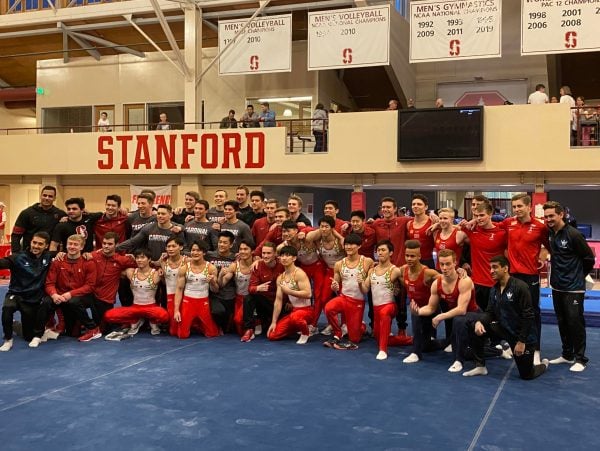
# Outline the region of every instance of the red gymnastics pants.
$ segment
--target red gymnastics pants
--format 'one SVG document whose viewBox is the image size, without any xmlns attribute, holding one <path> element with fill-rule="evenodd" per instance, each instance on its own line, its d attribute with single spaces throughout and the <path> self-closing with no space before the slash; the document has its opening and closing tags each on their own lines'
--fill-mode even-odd
<svg viewBox="0 0 600 451">
<path fill-rule="evenodd" d="M 387 353 L 388 345 L 399 345 L 400 343 L 395 343 L 396 336 L 390 336 L 391 326 L 393 320 L 396 316 L 397 312 L 397 307 L 394 301 L 386 304 L 374 306 L 374 316 L 373 333 L 375 338 L 378 342 L 379 350 Z"/>
<path fill-rule="evenodd" d="M 323 263 L 320 271 L 316 270 L 319 274 L 316 279 L 312 279 L 315 286 L 314 291 L 314 314 L 312 322 L 312 325 L 316 327 L 320 316 L 325 306 L 331 298 L 333 293 L 331 289 L 331 280 L 334 276 L 333 269 L 328 267 Z"/>
<path fill-rule="evenodd" d="M 175 294 L 167 294 L 167 309 L 169 316 L 169 334 L 173 336 L 178 336 L 179 323 L 174 320 L 174 300 Z"/>
<path fill-rule="evenodd" d="M 355 299 L 342 294 L 329 301 L 325 307 L 325 313 L 329 323 L 332 327 L 332 335 L 339 338 L 343 337 L 340 325 L 338 321 L 338 315 L 341 314 L 345 317 L 346 324 L 348 329 L 348 337 L 351 342 L 358 343 L 361 339 L 366 327 L 362 321 L 364 312 L 365 303 L 364 299 Z"/>
<path fill-rule="evenodd" d="M 147 319 L 152 323 L 158 324 L 163 323 L 167 323 L 169 320 L 169 314 L 165 309 L 155 304 L 150 304 L 144 305 L 134 304 L 130 306 L 114 308 L 105 313 L 104 320 L 109 323 L 126 324 L 132 324 L 142 319 Z"/>
<path fill-rule="evenodd" d="M 181 315 L 181 323 L 180 321 L 177 336 L 181 339 L 189 338 L 192 325 L 194 319 L 198 319 L 200 323 L 199 327 L 202 333 L 207 337 L 215 337 L 220 335 L 220 330 L 211 315 L 209 298 L 193 298 L 184 295 L 183 298 L 180 311 Z"/>
<path fill-rule="evenodd" d="M 240 337 L 243 335 L 245 331 L 243 324 L 243 308 L 245 295 L 237 294 L 235 299 L 233 320 L 235 328 Z"/>
<path fill-rule="evenodd" d="M 311 322 L 313 313 L 313 308 L 309 306 L 307 307 L 293 308 L 292 312 L 288 315 L 278 320 L 274 331 L 268 335 L 269 340 L 275 341 L 276 340 L 280 340 L 293 335 L 299 332 L 303 335 L 309 335 L 308 324 Z"/>
</svg>

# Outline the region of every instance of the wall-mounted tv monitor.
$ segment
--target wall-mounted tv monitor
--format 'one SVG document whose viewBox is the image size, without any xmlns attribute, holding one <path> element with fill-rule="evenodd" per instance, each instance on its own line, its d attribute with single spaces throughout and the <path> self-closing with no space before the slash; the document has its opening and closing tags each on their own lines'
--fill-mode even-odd
<svg viewBox="0 0 600 451">
<path fill-rule="evenodd" d="M 398 114 L 398 141 L 397 156 L 399 162 L 421 160 L 482 160 L 483 152 L 483 106 L 457 107 L 433 109 L 410 109 L 400 110 Z"/>
</svg>

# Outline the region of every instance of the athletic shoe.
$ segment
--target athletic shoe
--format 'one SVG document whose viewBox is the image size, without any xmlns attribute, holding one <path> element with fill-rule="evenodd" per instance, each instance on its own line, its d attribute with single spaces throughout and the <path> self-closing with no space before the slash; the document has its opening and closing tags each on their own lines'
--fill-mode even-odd
<svg viewBox="0 0 600 451">
<path fill-rule="evenodd" d="M 454 373 L 462 371 L 463 367 L 462 363 L 460 361 L 456 361 L 448 368 L 448 372 Z M 487 371 L 486 369 L 486 373 L 487 375 Z"/>
<path fill-rule="evenodd" d="M 386 360 L 388 357 L 387 353 L 384 351 L 379 351 L 377 355 L 376 356 L 376 360 Z"/>
<path fill-rule="evenodd" d="M 303 335 L 301 334 L 299 338 L 296 342 L 296 344 L 303 345 L 307 343 L 309 338 L 309 335 Z"/>
<path fill-rule="evenodd" d="M 122 331 L 113 331 L 105 336 L 105 340 L 110 341 L 120 341 L 122 338 L 126 333 Z"/>
<path fill-rule="evenodd" d="M 309 330 L 309 336 L 314 336 L 320 333 L 317 327 L 310 325 L 308 326 Z"/>
<path fill-rule="evenodd" d="M 505 359 L 509 360 L 513 358 L 513 353 L 509 346 L 508 348 L 502 350 L 502 352 L 501 357 Z M 535 365 L 535 362 L 534 363 Z"/>
<path fill-rule="evenodd" d="M 10 340 L 4 340 L 4 342 L 2 346 L 0 346 L 0 352 L 5 352 L 10 351 L 13 345 L 13 339 L 8 339 Z"/>
<path fill-rule="evenodd" d="M 255 338 L 255 335 L 252 329 L 247 329 L 243 336 L 241 338 L 241 342 L 249 342 Z"/>
<path fill-rule="evenodd" d="M 262 325 L 260 324 L 256 324 L 254 330 L 254 335 L 261 335 L 262 333 Z"/>
<path fill-rule="evenodd" d="M 41 339 L 42 342 L 46 342 L 49 339 L 56 340 L 59 336 L 60 334 L 57 332 L 51 329 L 46 329 Z"/>
<path fill-rule="evenodd" d="M 575 360 L 574 359 L 570 360 L 566 359 L 562 356 L 559 357 L 548 361 L 551 364 L 561 364 L 566 363 L 571 364 L 575 363 Z"/>
<path fill-rule="evenodd" d="M 411 353 L 410 355 L 403 359 L 403 363 L 407 363 L 408 364 L 412 363 L 416 363 L 420 361 L 420 360 L 417 354 L 415 353 Z"/>
<path fill-rule="evenodd" d="M 571 366 L 569 370 L 573 372 L 581 372 L 585 370 L 586 368 L 587 367 L 583 364 L 578 362 Z"/>
<path fill-rule="evenodd" d="M 99 327 L 96 327 L 96 328 L 88 330 L 85 334 L 80 337 L 79 336 L 79 341 L 82 342 L 87 342 L 92 340 L 97 339 L 102 337 L 102 333 L 100 331 Z"/>
<path fill-rule="evenodd" d="M 161 332 L 160 327 L 159 325 L 154 323 L 150 323 L 151 335 L 159 335 Z"/>
<path fill-rule="evenodd" d="M 452 345 L 453 344 L 449 344 L 445 349 L 444 347 L 444 352 L 447 353 L 451 353 L 453 352 Z"/>
<path fill-rule="evenodd" d="M 463 376 L 467 377 L 478 376 L 484 376 L 488 374 L 487 368 L 485 366 L 477 367 L 477 365 L 474 369 L 467 371 L 463 373 Z"/>
<path fill-rule="evenodd" d="M 321 330 L 320 334 L 322 335 L 329 336 L 332 334 L 333 330 L 333 329 L 331 325 L 329 325 L 322 330 Z"/>
<path fill-rule="evenodd" d="M 549 365 L 549 360 L 545 358 L 541 360 L 541 364 L 543 364 L 546 368 L 547 369 Z"/>
<path fill-rule="evenodd" d="M 34 337 L 31 341 L 28 346 L 31 348 L 36 348 L 40 345 L 41 341 L 41 338 L 37 337 Z"/>
<path fill-rule="evenodd" d="M 336 337 L 334 337 L 328 340 L 323 343 L 323 346 L 330 348 L 335 348 L 335 346 L 339 341 L 340 340 Z"/>
<path fill-rule="evenodd" d="M 334 349 L 339 350 L 354 350 L 358 349 L 358 345 L 357 345 L 352 342 L 348 340 L 340 340 L 336 342 L 338 343 L 334 343 Z"/>
<path fill-rule="evenodd" d="M 136 335 L 139 331 L 140 327 L 144 324 L 144 319 L 141 319 L 136 322 L 137 323 L 132 323 L 130 326 L 128 333 L 130 335 Z"/>
<path fill-rule="evenodd" d="M 537 350 L 535 351 L 534 352 L 534 362 L 533 360 L 534 365 L 538 365 L 542 363 L 540 356 L 541 358 L 540 352 L 541 351 Z"/>
</svg>

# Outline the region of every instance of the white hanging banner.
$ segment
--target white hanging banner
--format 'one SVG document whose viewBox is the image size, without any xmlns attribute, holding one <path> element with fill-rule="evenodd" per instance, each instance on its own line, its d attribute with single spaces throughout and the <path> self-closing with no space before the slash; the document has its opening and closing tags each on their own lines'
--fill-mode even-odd
<svg viewBox="0 0 600 451">
<path fill-rule="evenodd" d="M 365 7 L 330 11 L 308 12 L 308 70 L 320 70 L 387 65 L 389 64 L 390 42 L 390 5 L 374 7 Z"/>
<path fill-rule="evenodd" d="M 410 2 L 410 63 L 428 62 L 501 57 L 501 0 L 490 0 L 458 1 L 454 0 L 436 1 L 423 0 Z"/>
<path fill-rule="evenodd" d="M 172 201 L 172 185 L 156 186 L 148 186 L 130 185 L 130 212 L 137 211 L 137 198 L 140 193 L 144 190 L 150 190 L 156 192 L 156 197 L 153 206 L 155 208 L 159 205 L 163 204 L 167 204 L 171 205 Z"/>
<path fill-rule="evenodd" d="M 223 52 L 219 58 L 219 75 L 236 75 L 281 72 L 291 72 L 292 14 L 281 15 L 256 18 L 244 29 L 248 19 L 219 21 L 218 29 L 219 45 L 219 52 Z M 235 38 L 234 42 L 224 52 L 223 49 Z M 245 30 L 240 35 L 234 38 L 241 29 Z"/>
<path fill-rule="evenodd" d="M 527 55 L 598 51 L 600 47 L 600 0 L 550 0 L 542 1 L 522 0 L 521 29 L 521 55 Z"/>
</svg>

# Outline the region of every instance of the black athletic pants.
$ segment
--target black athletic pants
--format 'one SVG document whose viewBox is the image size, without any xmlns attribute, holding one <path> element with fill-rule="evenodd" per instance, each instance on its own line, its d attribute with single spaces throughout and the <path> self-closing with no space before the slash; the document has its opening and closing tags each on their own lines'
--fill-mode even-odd
<svg viewBox="0 0 600 451">
<path fill-rule="evenodd" d="M 243 317 L 243 326 L 245 330 L 254 328 L 254 311 L 256 311 L 258 317 L 261 321 L 262 328 L 266 331 L 270 326 L 272 319 L 274 303 L 268 298 L 259 294 L 249 294 L 244 298 Z"/>
<path fill-rule="evenodd" d="M 565 292 L 554 290 L 552 292 L 554 308 L 558 322 L 558 326 L 562 344 L 562 355 L 565 359 L 570 360 L 574 358 L 576 362 L 586 365 L 588 359 L 585 355 L 586 343 L 586 335 L 584 313 L 584 293 Z"/>
<path fill-rule="evenodd" d="M 536 346 L 536 350 L 540 350 L 541 338 L 541 323 L 540 296 L 540 284 L 539 275 L 532 275 L 516 273 L 511 275 L 523 281 L 528 285 L 535 317 L 535 322 L 537 330 L 537 338 L 538 342 Z"/>
<path fill-rule="evenodd" d="M 68 304 L 81 324 L 85 326 L 89 330 L 99 327 L 105 314 L 108 310 L 112 309 L 113 305 L 109 303 L 99 300 L 94 295 L 90 294 L 80 297 L 75 297 L 69 300 Z M 87 309 L 90 309 L 92 314 L 92 319 L 88 316 Z"/>
<path fill-rule="evenodd" d="M 229 325 L 234 312 L 235 303 L 235 299 L 226 299 L 216 298 L 211 296 L 209 300 L 210 302 L 211 314 L 214 320 L 224 333 L 228 332 Z"/>
<path fill-rule="evenodd" d="M 13 335 L 13 323 L 14 313 L 18 310 L 21 314 L 21 318 L 23 337 L 26 341 L 31 341 L 34 336 L 34 332 L 36 325 L 36 319 L 40 304 L 39 303 L 25 302 L 20 296 L 14 295 L 6 295 L 2 309 L 2 322 L 5 340 L 10 340 Z M 43 328 L 41 332 L 43 333 Z"/>
</svg>

